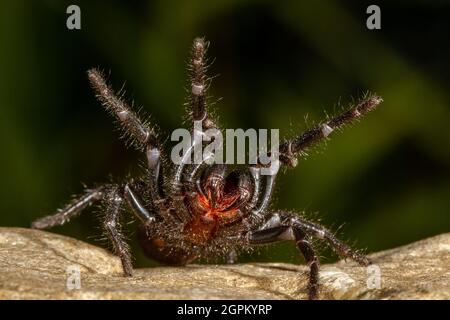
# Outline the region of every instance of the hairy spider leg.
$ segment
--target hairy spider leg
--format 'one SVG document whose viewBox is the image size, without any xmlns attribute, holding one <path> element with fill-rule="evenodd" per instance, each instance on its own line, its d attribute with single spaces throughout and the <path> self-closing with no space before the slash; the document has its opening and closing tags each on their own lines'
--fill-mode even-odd
<svg viewBox="0 0 450 320">
<path fill-rule="evenodd" d="M 329 120 L 311 128 L 295 138 L 287 141 L 280 145 L 280 161 L 285 164 L 291 167 L 295 167 L 297 164 L 297 155 L 304 155 L 311 146 L 325 139 L 334 131 L 341 128 L 347 124 L 351 123 L 359 119 L 377 107 L 382 101 L 381 97 L 374 95 L 368 95 L 358 103 L 358 104 L 344 112 L 334 117 Z"/>
<path fill-rule="evenodd" d="M 103 227 L 109 239 L 113 245 L 114 253 L 120 257 L 123 266 L 124 274 L 128 276 L 132 275 L 132 265 L 128 246 L 121 230 L 119 221 L 121 213 L 123 200 L 125 200 L 131 208 L 136 217 L 146 225 L 156 220 L 157 216 L 153 212 L 149 212 L 142 203 L 142 199 L 133 192 L 131 184 L 127 184 L 123 187 L 119 185 L 107 185 L 94 189 L 88 189 L 85 194 L 75 199 L 56 214 L 47 216 L 34 221 L 31 228 L 40 229 L 44 229 L 67 223 L 73 218 L 81 214 L 82 210 L 98 202 L 105 203 L 106 215 L 103 223 Z"/>
<path fill-rule="evenodd" d="M 105 200 L 108 204 L 106 207 L 106 213 L 103 225 L 105 231 L 113 246 L 114 252 L 121 260 L 125 276 L 132 276 L 133 270 L 129 246 L 128 245 L 123 234 L 120 221 L 121 216 L 123 212 L 123 197 L 118 187 L 115 187 L 105 195 Z"/>
<path fill-rule="evenodd" d="M 140 150 L 145 150 L 149 174 L 149 186 L 151 194 L 155 204 L 159 205 L 163 203 L 165 198 L 161 170 L 161 151 L 159 142 L 155 131 L 148 126 L 145 122 L 141 121 L 135 112 L 120 98 L 115 94 L 113 89 L 107 83 L 104 77 L 100 71 L 96 69 L 91 69 L 87 72 L 90 83 L 96 94 L 96 96 L 108 112 L 110 112 L 117 120 L 127 135 L 129 135 L 136 147 Z"/>
<path fill-rule="evenodd" d="M 320 264 L 319 259 L 311 243 L 310 236 L 305 233 L 300 227 L 291 225 L 282 224 L 279 216 L 273 215 L 268 220 L 262 229 L 249 232 L 247 236 L 247 240 L 249 244 L 256 245 L 268 244 L 276 242 L 290 240 L 295 241 L 298 248 L 304 258 L 310 269 L 308 288 L 309 299 L 317 299 L 319 288 L 319 268 Z"/>
<path fill-rule="evenodd" d="M 206 42 L 204 38 L 197 38 L 194 39 L 191 51 L 191 55 L 188 66 L 189 71 L 190 85 L 189 96 L 187 106 L 189 116 L 193 124 L 197 121 L 201 121 L 204 129 L 216 128 L 217 127 L 215 123 L 210 117 L 207 108 L 207 103 L 206 99 L 207 91 L 209 86 L 208 82 L 208 78 L 206 74 L 207 66 L 206 52 L 210 42 Z M 203 141 L 193 141 L 191 146 L 183 156 L 183 160 L 181 164 L 177 166 L 174 181 L 175 186 L 179 185 L 183 175 L 183 171 L 186 164 L 185 161 L 189 157 L 190 159 L 195 143 L 203 143 Z M 202 159 L 202 163 L 193 165 L 191 170 L 197 170 L 202 166 L 205 159 Z M 194 138 L 194 131 L 192 131 L 192 138 Z"/>
<path fill-rule="evenodd" d="M 193 43 L 190 61 L 189 60 L 190 81 L 191 83 L 190 94 L 188 102 L 189 113 L 192 121 L 202 121 L 202 127 L 207 129 L 216 127 L 215 122 L 211 119 L 207 109 L 206 95 L 209 84 L 208 83 L 208 78 L 206 74 L 207 64 L 206 54 L 209 44 L 204 38 L 196 38 Z"/>
<path fill-rule="evenodd" d="M 311 242 L 311 236 L 326 240 L 335 251 L 345 258 L 350 258 L 362 265 L 367 266 L 371 263 L 369 259 L 362 255 L 354 251 L 348 246 L 336 238 L 330 231 L 323 227 L 303 219 L 295 214 L 287 212 L 273 212 L 266 218 L 265 222 L 260 229 L 249 232 L 246 236 L 246 240 L 250 245 L 267 244 L 287 240 L 294 240 L 298 248 L 304 257 L 310 268 L 310 273 L 308 289 L 310 299 L 316 299 L 318 295 L 319 284 L 318 279 L 318 275 L 320 263 L 317 255 Z"/>
<path fill-rule="evenodd" d="M 37 229 L 45 229 L 53 227 L 62 225 L 68 222 L 73 218 L 81 214 L 82 210 L 92 205 L 102 199 L 104 188 L 100 187 L 95 189 L 87 189 L 84 194 L 74 199 L 64 207 L 55 214 L 46 216 L 42 218 L 36 220 L 32 223 L 31 227 Z"/>
<path fill-rule="evenodd" d="M 319 290 L 319 273 L 320 263 L 319 258 L 311 242 L 310 236 L 305 233 L 302 229 L 298 227 L 293 228 L 294 237 L 297 247 L 300 251 L 304 257 L 306 262 L 310 268 L 310 272 L 308 286 L 308 294 L 310 300 L 315 300 L 318 298 Z"/>
</svg>

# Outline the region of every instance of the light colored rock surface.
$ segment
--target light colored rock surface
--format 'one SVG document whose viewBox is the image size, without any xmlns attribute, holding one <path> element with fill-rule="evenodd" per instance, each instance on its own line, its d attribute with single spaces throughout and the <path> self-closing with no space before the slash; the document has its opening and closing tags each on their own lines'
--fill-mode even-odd
<svg viewBox="0 0 450 320">
<path fill-rule="evenodd" d="M 77 240 L 52 233 L 28 229 L 14 228 L 0 228 L 0 299 L 304 299 L 307 276 L 307 267 L 300 265 L 273 263 L 262 263 L 227 265 L 194 265 L 182 268 L 162 267 L 136 270 L 134 278 L 121 277 L 121 267 L 119 259 L 101 249 Z M 321 298 L 332 299 L 450 299 L 450 232 L 402 247 L 370 255 L 381 273 L 381 287 L 377 290 L 376 266 L 368 270 L 351 262 L 339 262 L 335 264 L 322 266 L 320 277 L 322 287 Z M 72 290 L 67 289 L 68 269 L 78 265 L 81 272 L 81 288 Z M 372 285 L 368 288 L 367 281 Z"/>
</svg>

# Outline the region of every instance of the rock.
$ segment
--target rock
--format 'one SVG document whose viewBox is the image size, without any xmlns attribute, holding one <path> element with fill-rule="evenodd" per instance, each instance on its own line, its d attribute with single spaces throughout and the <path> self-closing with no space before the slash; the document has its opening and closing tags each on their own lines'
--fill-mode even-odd
<svg viewBox="0 0 450 320">
<path fill-rule="evenodd" d="M 121 275 L 121 265 L 119 259 L 104 250 L 77 240 L 51 233 L 36 230 L 16 228 L 0 228 L 0 299 L 306 299 L 307 266 L 281 263 L 256 263 L 229 265 L 192 265 L 185 267 L 163 267 L 136 269 L 134 278 L 126 278 Z M 391 250 L 376 253 L 370 256 L 376 265 L 368 268 L 361 267 L 352 262 L 341 262 L 322 266 L 320 275 L 321 289 L 321 298 L 328 299 L 450 299 L 450 232 Z M 76 274 L 79 269 L 80 275 L 78 283 Z"/>
</svg>

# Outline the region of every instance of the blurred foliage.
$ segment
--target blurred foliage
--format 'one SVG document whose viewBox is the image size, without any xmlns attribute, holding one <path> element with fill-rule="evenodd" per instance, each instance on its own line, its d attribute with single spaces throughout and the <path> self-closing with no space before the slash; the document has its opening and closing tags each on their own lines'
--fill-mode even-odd
<svg viewBox="0 0 450 320">
<path fill-rule="evenodd" d="M 111 120 L 95 100 L 86 80 L 85 71 L 94 65 L 111 72 L 110 81 L 119 89 L 126 79 L 127 97 L 150 114 L 165 136 L 180 126 L 186 85 L 186 63 L 191 41 L 196 35 L 205 35 L 211 42 L 210 57 L 217 58 L 210 70 L 212 75 L 221 74 L 214 81 L 211 91 L 214 97 L 224 97 L 216 106 L 223 128 L 280 128 L 281 134 L 291 136 L 338 108 L 337 102 L 345 106 L 368 89 L 381 95 L 385 101 L 379 109 L 361 122 L 332 137 L 327 147 L 319 147 L 295 169 L 279 177 L 276 206 L 320 217 L 324 224 L 338 226 L 344 222 L 343 235 L 372 252 L 448 231 L 450 226 L 450 136 L 448 128 L 450 118 L 449 7 L 444 1 L 393 1 L 378 2 L 382 10 L 382 30 L 370 31 L 365 27 L 367 3 L 359 1 L 256 1 L 252 0 L 192 1 L 11 1 L 3 1 L 0 13 L 0 145 L 2 152 L 0 167 L 0 225 L 27 227 L 33 219 L 53 212 L 86 184 L 107 181 L 109 173 L 120 180 L 130 173 L 138 173 L 139 153 L 126 149 L 118 137 Z M 71 223 L 54 231 L 97 243 L 101 236 L 97 215 L 87 212 Z M 296 251 L 290 243 L 263 251 L 251 259 L 297 261 Z M 66 28 L 66 7 L 75 2 L 82 10 L 82 30 L 72 32 Z M 137 265 L 148 265 L 141 254 L 137 254 Z"/>
</svg>

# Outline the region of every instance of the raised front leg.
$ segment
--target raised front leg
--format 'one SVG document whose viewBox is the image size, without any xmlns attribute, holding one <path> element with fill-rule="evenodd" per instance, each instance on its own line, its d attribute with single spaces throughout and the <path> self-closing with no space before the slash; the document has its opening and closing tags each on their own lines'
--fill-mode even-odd
<svg viewBox="0 0 450 320">
<path fill-rule="evenodd" d="M 201 168 L 206 166 L 205 159 L 202 158 L 200 163 L 195 163 L 191 164 L 193 152 L 196 147 L 203 144 L 202 139 L 194 139 L 194 137 L 203 138 L 204 131 L 215 128 L 217 130 L 217 124 L 212 118 L 208 110 L 207 99 L 207 92 L 210 82 L 206 74 L 207 68 L 207 61 L 206 54 L 209 43 L 203 38 L 196 38 L 193 43 L 188 67 L 190 84 L 188 100 L 186 104 L 187 108 L 188 116 L 192 122 L 192 134 L 191 132 L 192 141 L 191 146 L 184 153 L 180 164 L 176 166 L 174 178 L 172 182 L 174 198 L 180 197 L 181 191 L 181 182 L 185 177 L 186 171 L 186 167 L 190 167 L 187 173 L 187 179 L 191 185 L 195 182 L 196 174 Z M 196 122 L 201 122 L 202 131 L 196 130 L 194 124 Z"/>
<path fill-rule="evenodd" d="M 193 43 L 191 57 L 189 62 L 190 80 L 191 84 L 189 102 L 188 100 L 189 114 L 193 122 L 194 121 L 202 121 L 203 128 L 207 129 L 216 127 L 215 123 L 211 118 L 208 112 L 207 107 L 206 95 L 209 83 L 206 73 L 207 66 L 206 53 L 209 43 L 202 38 L 196 38 Z"/>
<path fill-rule="evenodd" d="M 155 129 L 149 127 L 148 123 L 142 121 L 134 111 L 120 98 L 115 94 L 113 89 L 108 85 L 104 77 L 100 71 L 96 69 L 88 70 L 88 77 L 91 84 L 96 93 L 96 95 L 106 110 L 110 112 L 117 120 L 124 132 L 124 136 L 139 150 L 145 151 L 147 159 L 149 174 L 149 185 L 153 200 L 158 204 L 162 202 L 165 197 L 163 187 L 163 183 L 161 175 L 161 153 L 160 144 Z"/>
<path fill-rule="evenodd" d="M 334 131 L 341 128 L 345 125 L 356 121 L 374 109 L 383 101 L 381 97 L 374 95 L 368 95 L 356 105 L 352 107 L 348 110 L 314 127 L 309 129 L 297 137 L 286 142 L 280 145 L 280 158 L 281 162 L 289 166 L 294 167 L 297 165 L 297 159 L 298 155 L 305 154 L 310 147 L 325 139 Z"/>
</svg>

